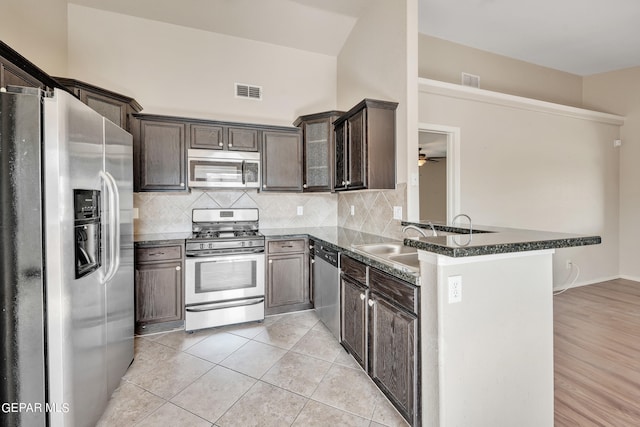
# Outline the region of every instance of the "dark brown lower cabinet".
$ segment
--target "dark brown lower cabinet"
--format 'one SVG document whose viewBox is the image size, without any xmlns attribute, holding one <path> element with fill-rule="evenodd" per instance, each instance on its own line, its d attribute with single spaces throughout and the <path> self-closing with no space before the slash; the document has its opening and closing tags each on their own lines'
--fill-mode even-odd
<svg viewBox="0 0 640 427">
<path fill-rule="evenodd" d="M 167 330 L 181 326 L 184 321 L 184 291 L 182 245 L 148 246 L 136 248 L 135 281 L 136 333 L 141 334 Z"/>
<path fill-rule="evenodd" d="M 419 288 L 343 255 L 341 259 L 341 340 L 343 346 L 365 370 L 380 389 L 389 399 L 404 418 L 413 426 L 421 426 L 420 378 L 419 323 Z"/>
<path fill-rule="evenodd" d="M 385 299 L 371 292 L 369 298 L 369 374 L 374 381 L 407 420 L 412 421 L 416 419 L 417 400 L 419 395 L 418 382 L 417 338 L 418 328 L 418 321 L 417 317 L 398 308 Z"/>
<path fill-rule="evenodd" d="M 267 260 L 265 298 L 266 302 L 265 309 L 265 314 L 275 314 L 312 308 L 311 295 L 309 284 L 309 266 L 308 245 L 306 239 L 279 240 L 268 239 L 266 243 L 267 247 Z"/>
<path fill-rule="evenodd" d="M 362 367 L 366 370 L 367 362 L 367 337 L 366 324 L 367 302 L 368 290 L 365 286 L 345 275 L 342 275 L 341 282 L 341 328 L 342 344 Z"/>
</svg>

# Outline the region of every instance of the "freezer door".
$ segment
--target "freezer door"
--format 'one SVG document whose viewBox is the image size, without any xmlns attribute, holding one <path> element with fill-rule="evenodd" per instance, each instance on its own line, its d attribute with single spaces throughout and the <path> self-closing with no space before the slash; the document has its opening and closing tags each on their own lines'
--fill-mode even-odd
<svg viewBox="0 0 640 427">
<path fill-rule="evenodd" d="M 73 189 L 98 190 L 104 196 L 100 174 L 103 167 L 103 118 L 88 107 L 65 92 L 56 91 L 54 98 L 44 98 L 45 204 L 45 242 L 47 275 L 46 279 L 49 394 L 50 402 L 62 410 L 49 412 L 51 426 L 94 426 L 105 409 L 107 402 L 106 359 L 106 312 L 104 279 L 105 273 L 104 265 L 97 270 L 79 279 L 75 279 L 74 242 Z"/>
<path fill-rule="evenodd" d="M 113 269 L 106 285 L 107 323 L 107 376 L 108 392 L 110 396 L 118 386 L 123 375 L 133 360 L 134 350 L 133 342 L 134 332 L 134 277 L 133 208 L 133 171 L 132 136 L 128 133 L 108 120 L 104 118 L 105 140 L 105 148 L 104 169 L 108 178 L 113 180 L 116 188 L 113 196 L 118 198 L 117 203 L 113 204 L 105 196 L 105 235 L 105 266 L 108 271 Z M 118 239 L 112 234 L 119 233 Z M 120 223 L 113 223 L 114 219 Z"/>
<path fill-rule="evenodd" d="M 22 402 L 45 403 L 44 292 L 42 238 L 41 171 L 41 147 L 40 96 L 5 93 L 0 93 L 0 228 L 0 334 L 0 403 Z M 0 426 L 45 426 L 45 414 L 33 411 L 0 411 Z"/>
</svg>

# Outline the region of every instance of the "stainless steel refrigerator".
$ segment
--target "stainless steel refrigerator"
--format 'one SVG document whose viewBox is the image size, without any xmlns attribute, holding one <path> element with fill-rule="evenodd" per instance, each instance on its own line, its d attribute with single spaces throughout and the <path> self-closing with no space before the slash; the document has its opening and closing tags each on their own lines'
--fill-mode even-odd
<svg viewBox="0 0 640 427">
<path fill-rule="evenodd" d="M 132 136 L 65 92 L 56 90 L 52 95 L 46 95 L 38 89 L 11 88 L 0 96 L 0 274 L 1 280 L 0 365 L 0 425 L 23 426 L 94 426 L 106 407 L 108 399 L 133 359 L 134 310 L 133 261 Z"/>
</svg>

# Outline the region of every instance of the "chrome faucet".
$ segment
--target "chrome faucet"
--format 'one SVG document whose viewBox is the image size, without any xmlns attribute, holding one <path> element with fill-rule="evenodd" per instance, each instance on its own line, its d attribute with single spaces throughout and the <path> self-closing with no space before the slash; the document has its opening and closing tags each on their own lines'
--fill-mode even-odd
<svg viewBox="0 0 640 427">
<path fill-rule="evenodd" d="M 412 229 L 417 231 L 424 237 L 429 237 L 424 230 L 424 229 L 411 224 L 407 225 L 407 226 L 403 227 L 402 231 L 403 233 L 407 231 L 408 229 Z M 437 236 L 437 233 L 432 223 L 429 220 L 428 225 L 430 226 L 433 233 L 433 236 Z"/>
<path fill-rule="evenodd" d="M 469 215 L 461 213 L 455 216 L 454 217 L 451 222 L 453 226 L 457 218 L 461 217 L 465 217 L 468 219 L 469 223 L 469 234 L 472 234 L 472 221 Z"/>
</svg>

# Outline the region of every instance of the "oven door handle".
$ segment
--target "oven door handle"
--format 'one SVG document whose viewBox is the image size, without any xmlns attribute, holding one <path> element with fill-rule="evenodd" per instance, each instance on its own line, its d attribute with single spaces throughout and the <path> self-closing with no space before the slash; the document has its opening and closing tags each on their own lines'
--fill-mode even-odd
<svg viewBox="0 0 640 427">
<path fill-rule="evenodd" d="M 255 299 L 247 299 L 238 301 L 234 301 L 226 303 L 218 303 L 199 306 L 193 307 L 186 307 L 185 310 L 189 312 L 202 312 L 243 306 L 254 305 L 264 302 L 264 298 L 259 298 Z"/>
<path fill-rule="evenodd" d="M 256 254 L 264 253 L 264 247 L 244 250 L 237 252 L 216 253 L 204 252 L 200 253 L 196 251 L 194 252 L 187 252 L 185 257 L 210 257 L 214 258 L 217 257 L 236 256 Z"/>
</svg>

